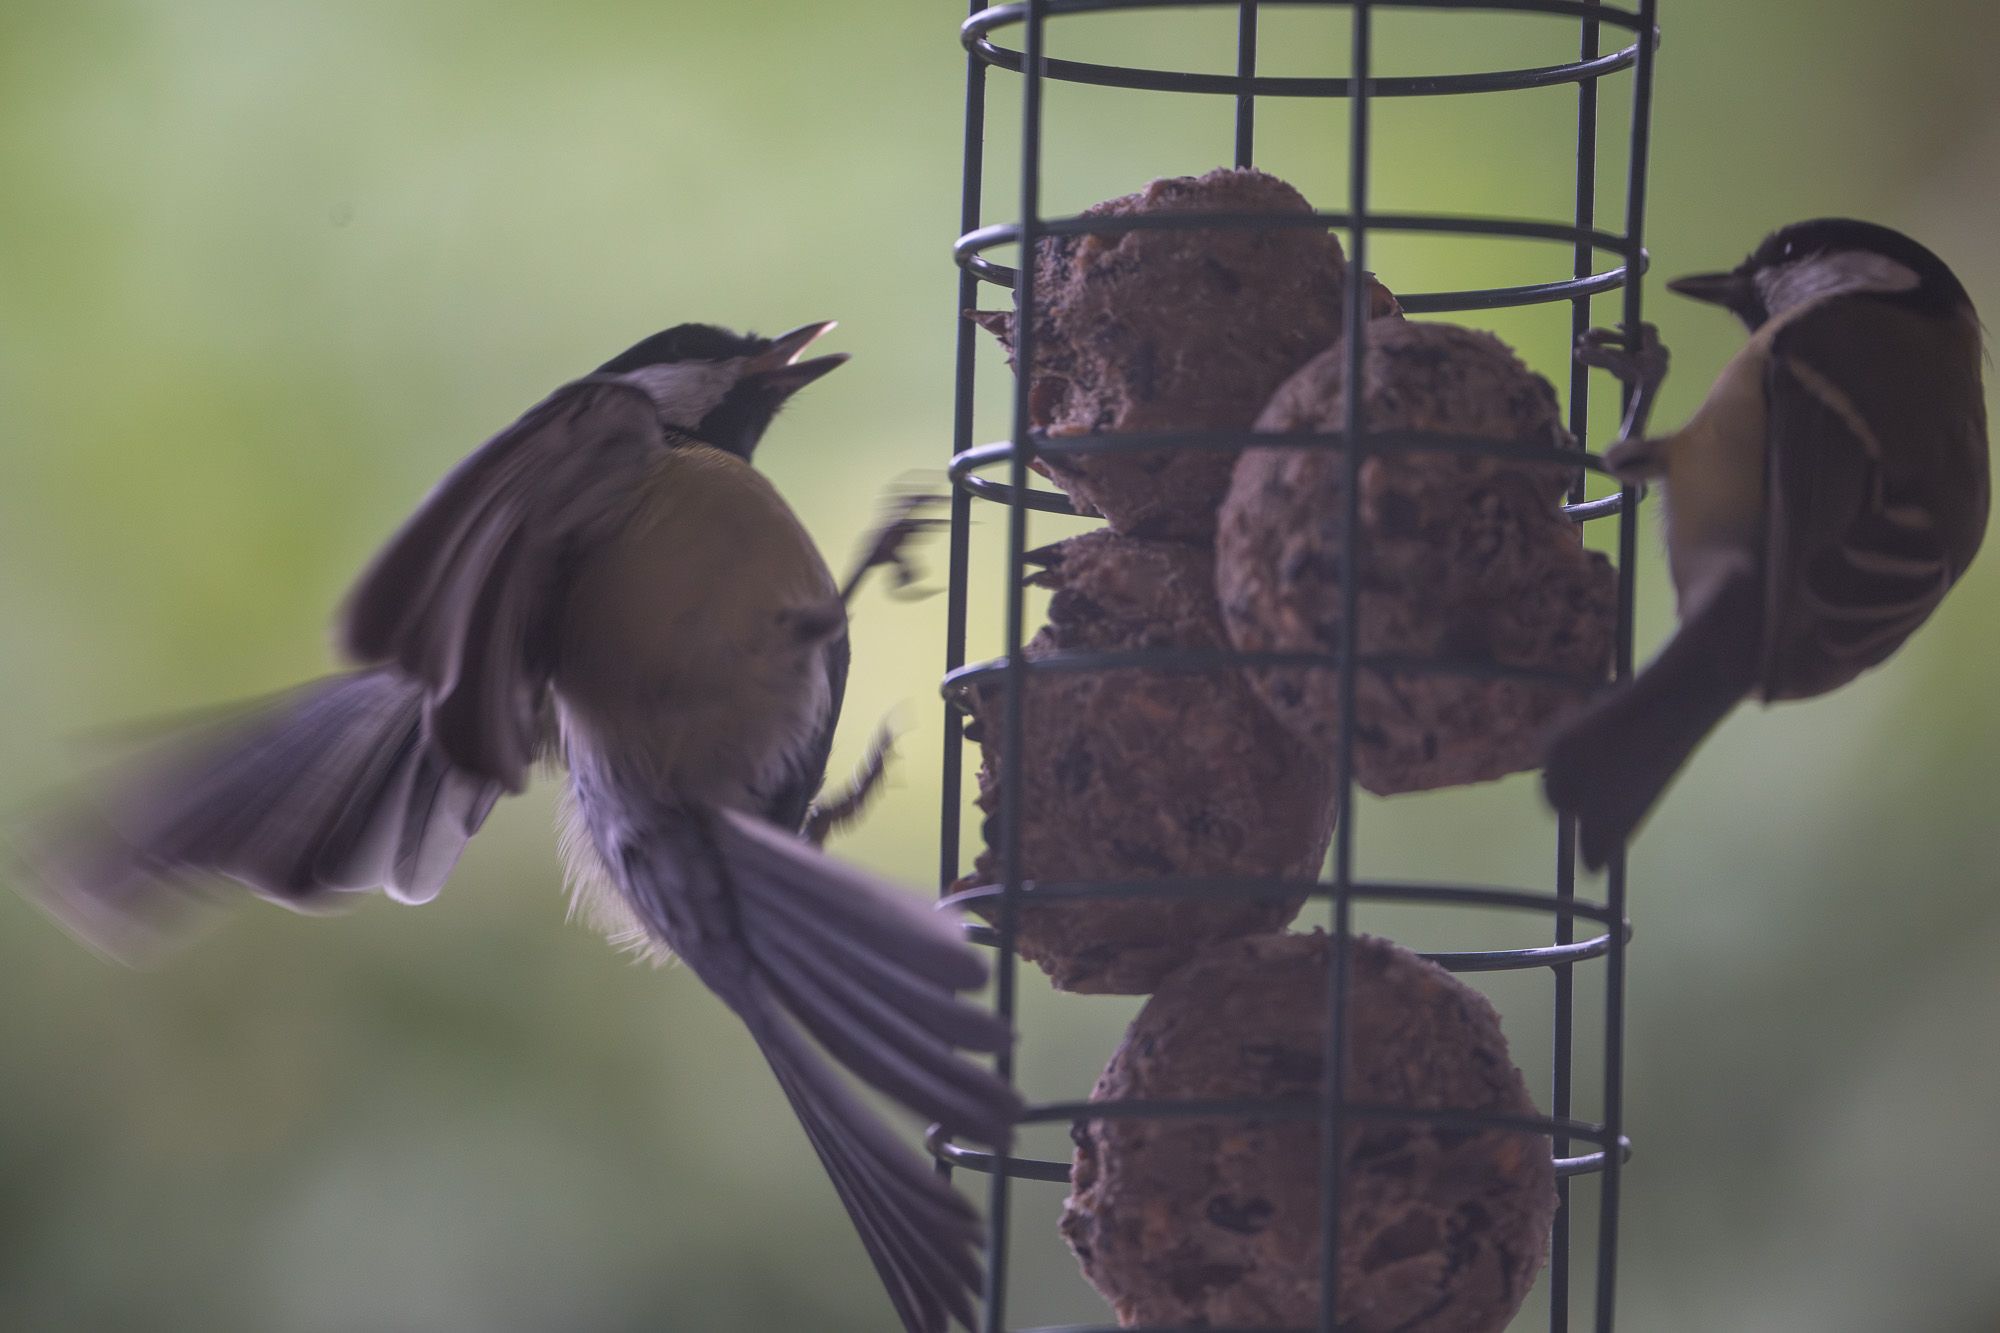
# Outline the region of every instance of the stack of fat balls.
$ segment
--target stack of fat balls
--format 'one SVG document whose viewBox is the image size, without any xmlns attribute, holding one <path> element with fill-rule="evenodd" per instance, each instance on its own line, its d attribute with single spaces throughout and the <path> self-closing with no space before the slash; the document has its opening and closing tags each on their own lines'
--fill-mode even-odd
<svg viewBox="0 0 2000 1333">
<path fill-rule="evenodd" d="M 1252 936 L 1213 945 L 1161 982 L 1130 1028 L 1092 1092 L 1095 1100 L 1229 1100 L 1306 1107 L 1308 1114 L 1224 1119 L 1109 1117 L 1076 1125 L 1072 1189 L 1060 1225 L 1084 1270 L 1128 1327 L 1315 1327 L 1322 1301 L 1321 1130 L 1315 1107 L 1325 1085 L 1330 937 L 1317 932 Z M 1338 1290 L 1343 1330 L 1479 1333 L 1506 1328 L 1544 1265 L 1556 1199 L 1548 1139 L 1514 1130 L 1356 1115 L 1345 1120 L 1338 1149 L 1342 1183 Z M 1343 1092 L 1355 1105 L 1531 1118 L 1537 1112 L 1490 1003 L 1450 974 L 1389 941 L 1364 935 L 1350 940 Z"/>
<path fill-rule="evenodd" d="M 1333 834 L 1346 540 L 1345 454 L 1291 444 L 1064 452 L 1066 437 L 1195 431 L 1335 435 L 1346 427 L 1346 284 L 1370 283 L 1362 397 L 1366 429 L 1532 445 L 1521 459 L 1416 448 L 1369 455 L 1360 466 L 1356 638 L 1372 664 L 1357 672 L 1353 773 L 1363 787 L 1384 795 L 1493 779 L 1537 765 L 1549 728 L 1580 709 L 1611 663 L 1615 576 L 1561 509 L 1578 469 L 1548 453 L 1570 446 L 1551 385 L 1488 333 L 1405 319 L 1387 287 L 1348 268 L 1340 246 L 1293 187 L 1254 169 L 1167 180 L 1085 211 L 1107 221 L 1164 213 L 1268 215 L 1272 225 L 1123 229 L 1046 238 L 1037 251 L 1029 366 L 1018 364 L 1015 312 L 975 312 L 1028 380 L 1029 423 L 1049 441 L 1033 465 L 1105 527 L 1033 552 L 1031 584 L 1051 590 L 1047 622 L 1023 650 L 1030 661 L 1077 651 L 1192 650 L 1325 655 L 1326 666 L 1121 667 L 1031 673 L 1023 688 L 1016 947 L 1064 990 L 1152 995 L 1096 1087 L 1101 1098 L 1314 1098 L 1323 1087 L 1328 939 L 1279 933 L 1300 911 Z M 1063 1234 L 1124 1324 L 1304 1325 L 1317 1317 L 1321 1285 L 1317 1122 L 1110 1118 L 1082 1123 Z M 1555 1197 L 1548 1139 L 1516 1130 L 1445 1129 L 1418 1119 L 1354 1122 L 1344 1140 L 1340 1297 L 1345 1329 L 1475 1332 L 1505 1327 L 1543 1265 Z M 1348 1100 L 1418 1110 L 1535 1114 L 1490 1005 L 1442 970 L 1385 940 L 1352 941 L 1346 1046 Z M 967 697 L 989 843 L 959 887 L 998 883 L 1004 692 L 989 684 Z M 1158 895 L 1036 898 L 1036 886 L 1193 880 Z"/>
</svg>

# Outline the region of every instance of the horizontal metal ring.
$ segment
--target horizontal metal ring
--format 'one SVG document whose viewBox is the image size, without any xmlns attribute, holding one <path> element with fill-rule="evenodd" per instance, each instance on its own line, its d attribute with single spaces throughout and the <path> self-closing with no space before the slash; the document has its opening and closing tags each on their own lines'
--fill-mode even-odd
<svg viewBox="0 0 2000 1333">
<path fill-rule="evenodd" d="M 1132 1098 L 1059 1102 L 1028 1106 L 1016 1119 L 1017 1124 L 1057 1123 L 1112 1119 L 1198 1119 L 1237 1118 L 1286 1121 L 1316 1119 L 1328 1111 L 1316 1097 L 1269 1098 L 1244 1097 L 1187 1099 Z M 1367 1103 L 1351 1103 L 1339 1108 L 1343 1120 L 1419 1124 L 1450 1130 L 1482 1131 L 1497 1130 L 1562 1137 L 1603 1145 L 1608 1133 L 1602 1125 L 1568 1118 L 1446 1108 L 1416 1108 Z"/>
<path fill-rule="evenodd" d="M 1238 452 L 1253 448 L 1346 448 L 1346 436 L 1339 432 L 1262 433 L 1246 428 L 1164 432 L 1160 431 L 1051 436 L 1040 430 L 1029 431 L 1030 449 L 1037 456 L 1079 457 L 1187 449 Z M 1426 432 L 1395 431 L 1364 434 L 1363 456 L 1386 456 L 1409 453 L 1440 452 L 1584 469 L 1609 475 L 1600 455 L 1582 450 Z M 1014 452 L 1012 441 L 996 441 L 966 449 L 953 457 L 946 470 L 949 482 L 969 494 L 1001 504 L 1010 504 L 1017 492 L 1010 484 L 979 476 L 977 470 L 1011 462 Z M 1597 500 L 1563 504 L 1562 511 L 1575 522 L 1585 522 L 1612 516 L 1623 511 L 1623 491 Z M 1020 492 L 1025 507 L 1042 512 L 1073 515 L 1077 512 L 1061 492 L 1030 487 Z"/>
<path fill-rule="evenodd" d="M 1070 458 L 1185 450 L 1240 453 L 1250 449 L 1316 449 L 1345 454 L 1350 447 L 1346 433 L 1337 431 L 1260 432 L 1247 427 L 1054 435 L 1038 429 L 1028 432 L 1032 456 Z M 1609 475 L 1601 455 L 1570 447 L 1427 431 L 1387 430 L 1363 432 L 1358 451 L 1363 457 L 1440 453 L 1505 460 L 1524 464 L 1583 469 Z M 954 456 L 947 473 L 954 478 L 970 469 L 1012 461 L 1013 441 L 1003 440 L 976 446 Z"/>
<path fill-rule="evenodd" d="M 1053 81 L 1136 90 L 1239 96 L 1245 95 L 1300 98 L 1351 98 L 1354 80 L 1337 77 L 1286 77 L 1194 72 L 1066 60 L 1044 56 L 1039 76 Z M 1639 42 L 1597 57 L 1542 66 L 1459 74 L 1373 77 L 1368 80 L 1369 97 L 1407 97 L 1495 93 L 1592 82 L 1637 64 Z M 1377 8 L 1450 9 L 1523 13 L 1590 20 L 1638 33 L 1644 28 L 1637 13 L 1573 0 L 1377 0 Z M 1029 15 L 1026 3 L 996 4 L 971 16 L 961 26 L 961 43 L 985 64 L 1020 74 L 1026 68 L 1025 53 L 990 40 L 994 31 L 1023 24 Z M 1049 18 L 1082 13 L 1170 8 L 1215 8 L 1234 0 L 1045 0 L 1044 14 Z M 1341 8 L 1351 0 L 1269 0 L 1273 4 Z"/>
<path fill-rule="evenodd" d="M 1595 500 L 1566 503 L 1562 507 L 1564 515 L 1577 523 L 1588 522 L 1613 516 L 1624 510 L 1625 491 L 1621 491 Z M 1648 487 L 1642 483 L 1631 488 L 1636 500 L 1643 500 L 1648 492 Z"/>
<path fill-rule="evenodd" d="M 954 1167 L 990 1175 L 998 1171 L 1013 1179 L 1033 1180 L 1049 1183 L 1068 1183 L 1071 1175 L 1070 1163 L 1060 1161 L 1002 1154 L 960 1146 L 938 1135 L 942 1126 L 933 1125 L 927 1139 L 927 1146 L 935 1158 Z"/>
<path fill-rule="evenodd" d="M 1070 516 L 1082 517 L 1062 492 L 1027 486 L 1019 492 L 1021 506 L 1034 511 Z M 969 494 L 1004 505 L 1012 504 L 1017 493 L 1013 486 L 969 473 L 952 478 L 955 483 Z"/>
<path fill-rule="evenodd" d="M 1306 1098 L 1264 1099 L 1258 1098 L 1188 1100 L 1136 1099 L 1059 1103 L 1029 1107 L 1018 1124 L 1111 1119 L 1188 1119 L 1305 1120 L 1324 1114 L 1317 1100 Z M 1348 1119 L 1423 1123 L 1468 1130 L 1504 1130 L 1604 1144 L 1608 1134 L 1601 1124 L 1547 1116 L 1522 1117 L 1498 1113 L 1354 1105 L 1345 1110 Z M 934 1123 L 926 1133 L 926 1147 L 934 1157 L 955 1167 L 989 1175 L 998 1172 L 1011 1178 L 1066 1184 L 1070 1179 L 1070 1163 L 1058 1160 L 1018 1156 L 965 1147 L 955 1143 Z M 1603 1146 L 1593 1153 L 1553 1159 L 1559 1179 L 1600 1172 L 1607 1158 Z M 1620 1138 L 1620 1162 L 1631 1158 L 1630 1139 Z"/>
<path fill-rule="evenodd" d="M 1167 648 L 1120 650 L 1055 650 L 1022 659 L 1021 670 L 1030 675 L 1125 670 L 1152 670 L 1174 674 L 1239 669 L 1296 669 L 1338 671 L 1343 667 L 1342 655 L 1334 652 L 1253 652 L 1224 648 Z M 1609 679 L 1548 669 L 1468 659 L 1432 658 L 1401 654 L 1368 653 L 1355 658 L 1356 670 L 1394 676 L 1516 682 L 1591 692 L 1610 687 Z M 990 659 L 956 668 L 942 679 L 941 694 L 952 705 L 964 710 L 969 689 L 985 680 L 1003 680 L 1010 668 L 1006 659 Z"/>
<path fill-rule="evenodd" d="M 1538 968 L 1567 966 L 1601 957 L 1609 950 L 1612 940 L 1609 933 L 1578 941 L 1500 950 L 1462 951 L 1418 951 L 1419 956 L 1453 973 L 1478 973 L 1533 970 Z M 961 928 L 968 943 L 989 947 L 999 947 L 999 934 L 993 927 L 973 922 L 962 922 Z"/>
<path fill-rule="evenodd" d="M 1595 1152 L 1578 1156 L 1554 1158 L 1555 1175 L 1559 1180 L 1601 1172 L 1604 1168 L 1608 1155 L 1605 1149 L 1601 1148 Z M 1632 1143 L 1629 1137 L 1621 1136 L 1619 1140 L 1619 1160 L 1621 1164 L 1629 1162 L 1633 1152 Z"/>
<path fill-rule="evenodd" d="M 1632 242 L 1614 233 L 1555 221 L 1466 215 L 1369 213 L 1362 216 L 1367 229 L 1503 239 L 1544 240 L 1616 254 L 1627 262 L 1589 275 L 1529 284 L 1443 292 L 1398 294 L 1397 300 L 1407 313 L 1431 313 L 1526 306 L 1592 295 L 1624 287 L 1632 261 Z M 1112 235 L 1151 230 L 1347 228 L 1355 222 L 1352 213 L 1320 210 L 1306 213 L 1204 212 L 1134 214 L 1096 217 L 1076 215 L 1038 220 L 1035 235 Z M 1018 269 L 984 258 L 984 250 L 1020 242 L 1023 229 L 1019 223 L 997 223 L 964 233 L 953 246 L 954 259 L 962 268 L 988 283 L 1012 289 L 1018 280 Z M 1649 258 L 1641 248 L 1636 257 L 1641 273 L 1649 266 Z"/>
<path fill-rule="evenodd" d="M 1033 511 L 1073 517 L 1082 517 L 1063 492 L 1029 486 L 1017 492 L 1010 484 L 986 478 L 968 470 L 953 472 L 951 479 L 955 485 L 969 494 L 996 504 L 1011 505 L 1018 493 L 1023 507 Z M 1573 521 L 1586 522 L 1613 516 L 1623 511 L 1623 491 L 1596 500 L 1570 503 L 1562 505 L 1562 512 Z M 1635 491 L 1642 499 L 1647 490 L 1641 484 Z"/>
<path fill-rule="evenodd" d="M 1338 230 L 1352 227 L 1356 215 L 1339 210 L 1275 211 L 1195 211 L 1089 215 L 1079 214 L 1039 219 L 1034 229 L 1037 237 L 1072 235 L 1119 235 L 1143 231 L 1248 230 Z M 1368 229 L 1580 244 L 1623 257 L 1632 247 L 1627 236 L 1563 221 L 1464 214 L 1369 212 L 1362 216 Z M 1019 223 L 993 223 L 962 234 L 953 244 L 953 256 L 963 268 L 971 257 L 998 246 L 1019 243 L 1023 231 Z M 995 271 L 1010 276 L 998 285 L 1012 286 L 1013 267 L 994 265 Z"/>
<path fill-rule="evenodd" d="M 1005 1155 L 961 1146 L 940 1137 L 927 1141 L 933 1156 L 955 1167 L 984 1174 L 1000 1170 L 1011 1178 L 1061 1184 L 1069 1183 L 1071 1171 L 1068 1163 L 1056 1160 Z M 1588 1154 L 1557 1158 L 1553 1162 L 1555 1177 L 1565 1179 L 1597 1173 L 1604 1169 L 1606 1152 L 1600 1149 Z M 1631 1157 L 1630 1138 L 1621 1138 L 1621 1162 Z"/>
<path fill-rule="evenodd" d="M 1325 881 L 1269 878 L 1173 877 L 1142 881 L 1024 881 L 1016 900 L 1067 901 L 1090 899 L 1283 898 L 1302 895 L 1316 900 L 1341 897 L 1339 886 Z M 1352 882 L 1344 893 L 1350 902 L 1390 902 L 1420 904 L 1449 904 L 1542 913 L 1557 917 L 1584 918 L 1609 927 L 1615 923 L 1608 904 L 1550 893 L 1493 886 L 1369 880 Z M 937 910 L 956 910 L 1003 898 L 1005 885 L 984 884 L 944 895 L 933 904 Z M 1625 939 L 1630 939 L 1630 922 L 1619 923 Z"/>
<path fill-rule="evenodd" d="M 1420 952 L 1420 956 L 1452 973 L 1484 973 L 1567 966 L 1601 957 L 1609 951 L 1613 937 L 1607 933 L 1583 940 L 1511 949 L 1468 951 Z M 1629 927 L 1625 934 L 1629 940 Z"/>
</svg>

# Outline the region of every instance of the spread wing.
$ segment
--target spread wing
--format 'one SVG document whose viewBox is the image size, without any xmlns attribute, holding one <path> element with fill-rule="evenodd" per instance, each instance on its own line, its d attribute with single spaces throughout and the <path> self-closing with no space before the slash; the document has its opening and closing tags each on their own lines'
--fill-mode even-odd
<svg viewBox="0 0 2000 1333">
<path fill-rule="evenodd" d="M 654 405 L 642 388 L 612 377 L 590 377 L 563 387 L 466 458 L 446 476 L 360 578 L 344 607 L 339 639 L 358 662 L 392 662 L 425 686 L 426 732 L 459 769 L 519 791 L 539 747 L 547 684 L 554 665 L 555 605 L 575 552 L 622 520 L 649 458 L 667 442 Z"/>
<path fill-rule="evenodd" d="M 1767 384 L 1771 445 L 1767 457 L 1772 533 L 1767 563 L 1764 692 L 1767 699 L 1804 698 L 1830 690 L 1886 659 L 1930 614 L 1975 554 L 1984 531 L 1987 505 L 1986 439 L 1976 340 L 1939 337 L 1939 321 L 1866 296 L 1827 301 L 1785 325 L 1774 340 Z"/>
</svg>

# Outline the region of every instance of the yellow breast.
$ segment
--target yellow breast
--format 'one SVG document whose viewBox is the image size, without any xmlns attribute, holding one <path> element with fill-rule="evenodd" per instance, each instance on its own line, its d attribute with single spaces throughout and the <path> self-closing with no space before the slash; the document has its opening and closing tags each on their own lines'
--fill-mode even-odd
<svg viewBox="0 0 2000 1333">
<path fill-rule="evenodd" d="M 755 785 L 815 732 L 828 706 L 824 656 L 828 637 L 844 630 L 834 580 L 809 535 L 769 481 L 743 460 L 703 445 L 667 450 L 646 479 L 630 522 L 583 559 L 567 600 L 555 687 L 566 727 L 587 727 L 595 745 L 617 747 L 687 792 L 729 801 L 733 785 Z M 690 789 L 696 783 L 720 785 L 704 794 Z"/>
<path fill-rule="evenodd" d="M 1763 539 L 1767 413 L 1764 381 L 1770 342 L 1761 331 L 1724 367 L 1698 411 L 1665 447 L 1666 469 L 1664 506 L 1670 568 L 1683 610 L 1713 576 L 1740 566 L 1741 559 Z"/>
</svg>

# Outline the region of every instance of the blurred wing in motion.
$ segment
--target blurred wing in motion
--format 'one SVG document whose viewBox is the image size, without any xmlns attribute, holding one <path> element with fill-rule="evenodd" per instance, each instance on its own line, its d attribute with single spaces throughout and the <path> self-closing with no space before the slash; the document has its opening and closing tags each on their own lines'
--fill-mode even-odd
<svg viewBox="0 0 2000 1333">
<path fill-rule="evenodd" d="M 555 664 L 556 607 L 571 558 L 580 547 L 623 524 L 638 496 L 646 464 L 666 442 L 656 408 L 644 389 L 614 377 L 590 377 L 561 388 L 453 468 L 377 557 L 349 594 L 339 636 L 345 651 L 360 663 L 392 663 L 423 684 L 426 731 L 455 766 L 518 793 L 543 741 L 546 686 Z"/>
<path fill-rule="evenodd" d="M 150 953 L 184 931 L 189 908 L 214 894 L 203 878 L 226 875 L 262 896 L 304 910 L 328 907 L 328 894 L 381 887 L 403 902 L 426 902 L 437 892 L 500 794 L 499 786 L 456 770 L 423 734 L 421 687 L 389 671 L 364 671 L 319 681 L 164 742 L 102 786 L 95 815 L 78 808 L 44 820 L 25 837 L 22 860 L 31 895 L 83 940 L 111 956 L 130 959 Z"/>
</svg>

